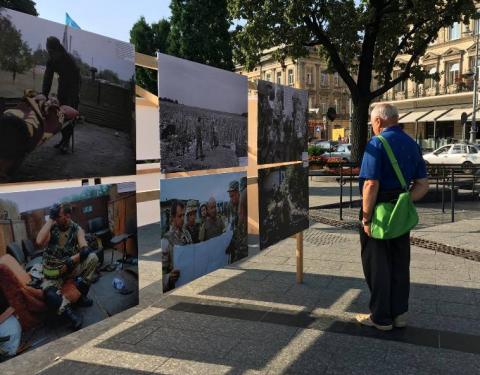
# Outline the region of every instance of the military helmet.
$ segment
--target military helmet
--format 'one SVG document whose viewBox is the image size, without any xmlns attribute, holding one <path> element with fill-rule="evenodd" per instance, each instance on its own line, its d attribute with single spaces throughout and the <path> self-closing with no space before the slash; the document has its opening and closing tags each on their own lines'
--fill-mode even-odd
<svg viewBox="0 0 480 375">
<path fill-rule="evenodd" d="M 198 207 L 198 205 L 197 201 L 193 200 L 189 200 L 187 203 L 186 208 L 186 212 L 187 216 L 191 211 L 196 211 Z"/>
<path fill-rule="evenodd" d="M 235 191 L 239 191 L 239 182 L 236 180 L 234 180 L 229 183 L 229 185 L 228 192 Z"/>
</svg>

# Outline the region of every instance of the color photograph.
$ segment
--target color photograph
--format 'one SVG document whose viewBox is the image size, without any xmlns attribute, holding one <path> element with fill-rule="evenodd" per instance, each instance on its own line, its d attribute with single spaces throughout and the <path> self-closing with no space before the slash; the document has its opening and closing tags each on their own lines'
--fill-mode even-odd
<svg viewBox="0 0 480 375">
<path fill-rule="evenodd" d="M 126 175 L 135 174 L 135 48 L 130 44 L 0 7 L 0 183 L 55 180 Z"/>
<path fill-rule="evenodd" d="M 165 173 L 244 166 L 247 162 L 247 81 L 246 77 L 230 72 L 163 54 L 158 54 L 158 73 L 160 109 L 160 132 L 161 170 Z"/>
<path fill-rule="evenodd" d="M 174 289 L 208 273 L 244 258 L 248 256 L 247 178 L 245 173 L 229 173 L 195 177 L 169 179 L 160 181 L 161 199 L 161 240 L 163 273 L 163 284 L 164 292 Z"/>
<path fill-rule="evenodd" d="M 138 304 L 138 257 L 135 183 L 100 185 L 71 188 L 31 191 L 0 194 L 0 339 L 2 343 L 0 354 L 0 362 L 47 344 L 70 333 L 98 322 Z"/>
<path fill-rule="evenodd" d="M 308 91 L 259 80 L 258 86 L 258 164 L 268 164 L 302 160 L 302 153 L 307 151 L 307 141 Z"/>
<path fill-rule="evenodd" d="M 309 228 L 309 216 L 308 169 L 301 164 L 295 164 L 276 168 L 260 169 L 258 179 L 259 190 L 260 242 L 260 249 L 264 249 L 281 241 L 293 235 Z"/>
</svg>

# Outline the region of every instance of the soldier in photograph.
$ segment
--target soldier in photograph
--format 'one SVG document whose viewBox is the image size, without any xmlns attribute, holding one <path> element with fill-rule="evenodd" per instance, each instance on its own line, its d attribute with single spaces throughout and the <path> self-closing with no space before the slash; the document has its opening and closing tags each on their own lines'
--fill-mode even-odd
<svg viewBox="0 0 480 375">
<path fill-rule="evenodd" d="M 48 54 L 48 59 L 42 85 L 42 92 L 48 99 L 52 86 L 54 73 L 58 74 L 58 85 L 57 96 L 61 105 L 66 105 L 78 110 L 80 99 L 80 95 L 81 77 L 79 68 L 76 63 L 74 57 L 67 52 L 61 43 L 58 38 L 51 36 L 47 38 L 46 46 Z M 73 126 L 62 128 L 62 139 L 55 147 L 59 148 L 63 153 L 67 152 L 69 142 L 73 132 Z"/>
<path fill-rule="evenodd" d="M 223 219 L 218 215 L 217 210 L 217 206 L 216 201 L 212 196 L 207 203 L 207 217 L 205 222 L 201 229 L 200 234 L 200 241 L 206 241 L 212 238 L 216 237 L 220 235 L 225 231 L 225 227 Z"/>
<path fill-rule="evenodd" d="M 196 159 L 201 159 L 202 161 L 205 156 L 203 152 L 202 128 L 202 121 L 200 117 L 198 117 L 195 129 L 196 139 Z"/>
<path fill-rule="evenodd" d="M 170 211 L 171 219 L 171 223 L 169 231 L 165 235 L 161 242 L 162 254 L 163 284 L 164 292 L 174 289 L 176 281 L 180 278 L 180 270 L 174 268 L 173 259 L 174 245 L 187 245 L 193 243 L 190 233 L 184 228 L 185 204 L 179 200 L 173 200 Z"/>
<path fill-rule="evenodd" d="M 198 206 L 197 201 L 193 200 L 188 200 L 186 208 L 186 221 L 184 229 L 189 232 L 193 243 L 199 243 L 200 226 L 201 224 L 196 222 L 196 217 Z"/>
<path fill-rule="evenodd" d="M 61 292 L 62 287 L 67 279 L 74 278 L 77 288 L 81 293 L 81 297 L 77 304 L 81 306 L 90 306 L 94 303 L 87 296 L 99 260 L 97 256 L 88 246 L 83 229 L 71 219 L 72 207 L 68 204 L 55 204 L 50 210 L 49 218 L 39 232 L 36 239 L 37 245 L 46 249 L 43 255 L 43 273 L 44 279 L 41 287 L 44 292 L 44 299 L 51 311 L 64 316 L 69 320 L 74 331 L 80 329 L 83 323 L 83 318 L 72 310 L 71 303 Z"/>
<path fill-rule="evenodd" d="M 230 199 L 229 207 L 232 217 L 230 228 L 233 232 L 231 243 L 227 249 L 227 253 L 230 254 L 230 263 L 235 262 L 247 256 L 248 256 L 247 229 L 247 222 L 245 219 L 244 207 L 241 207 L 241 191 L 246 193 L 246 179 L 241 179 L 241 184 L 236 180 L 231 181 L 229 185 L 228 191 Z M 245 198 L 242 203 L 246 203 Z"/>
</svg>

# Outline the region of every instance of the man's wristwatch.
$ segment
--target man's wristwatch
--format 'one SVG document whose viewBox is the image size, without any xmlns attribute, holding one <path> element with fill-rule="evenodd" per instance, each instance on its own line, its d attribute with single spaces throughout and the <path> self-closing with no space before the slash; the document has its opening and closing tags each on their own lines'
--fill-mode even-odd
<svg viewBox="0 0 480 375">
<path fill-rule="evenodd" d="M 368 220 L 364 218 L 362 220 L 362 225 L 365 226 L 371 224 L 371 220 Z"/>
</svg>

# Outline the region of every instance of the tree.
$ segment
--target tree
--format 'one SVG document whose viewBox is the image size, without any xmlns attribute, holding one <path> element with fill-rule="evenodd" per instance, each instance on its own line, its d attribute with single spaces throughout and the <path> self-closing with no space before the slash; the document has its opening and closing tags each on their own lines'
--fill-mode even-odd
<svg viewBox="0 0 480 375">
<path fill-rule="evenodd" d="M 0 8 L 4 7 L 7 8 L 21 12 L 29 14 L 34 16 L 38 16 L 38 14 L 35 7 L 36 3 L 34 1 L 30 0 L 0 0 Z"/>
<path fill-rule="evenodd" d="M 48 60 L 49 56 L 47 51 L 43 49 L 42 48 L 41 44 L 39 44 L 36 49 L 32 56 L 33 62 L 34 65 L 45 66 Z"/>
<path fill-rule="evenodd" d="M 227 8 L 227 0 L 172 0 L 170 6 L 172 14 L 171 19 L 171 31 L 169 37 L 169 42 L 168 53 L 180 57 L 193 61 L 223 69 L 229 70 L 233 70 L 232 47 L 231 34 L 229 30 L 231 25 Z"/>
<path fill-rule="evenodd" d="M 421 84 L 427 77 L 438 79 L 438 75 L 430 75 L 419 63 L 420 56 L 424 55 L 429 44 L 435 40 L 441 28 L 450 26 L 455 22 L 468 22 L 475 14 L 475 0 L 356 0 L 265 0 L 255 1 L 227 0 L 231 18 L 245 20 L 247 24 L 237 26 L 235 33 L 235 59 L 249 69 L 258 64 L 263 50 L 277 46 L 284 46 L 276 51 L 275 56 L 280 60 L 289 55 L 295 59 L 307 55 L 310 48 L 318 48 L 320 54 L 326 58 L 331 69 L 338 72 L 350 91 L 353 104 L 353 116 L 351 129 L 352 141 L 352 159 L 358 162 L 363 154 L 367 140 L 369 106 L 373 101 L 407 78 Z M 400 68 L 401 72 L 397 77 L 393 77 L 393 68 Z"/>
<path fill-rule="evenodd" d="M 12 72 L 13 81 L 15 81 L 17 74 L 23 73 L 33 66 L 33 61 L 30 48 L 27 43 L 22 40 L 21 32 L 17 30 L 8 18 L 0 15 L 0 51 L 3 51 L 0 55 L 0 68 L 6 71 Z"/>
<path fill-rule="evenodd" d="M 155 55 L 157 51 L 160 52 L 166 52 L 168 48 L 168 38 L 170 31 L 170 24 L 168 20 L 163 19 L 156 23 L 149 25 L 143 16 L 133 26 L 130 32 L 130 42 L 135 45 L 136 51 L 142 53 L 149 55 Z M 157 75 L 156 71 L 144 68 L 138 67 L 136 69 L 136 78 L 137 84 L 151 92 L 157 95 Z"/>
</svg>

